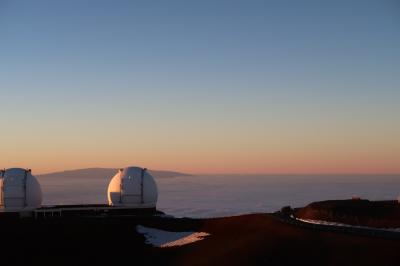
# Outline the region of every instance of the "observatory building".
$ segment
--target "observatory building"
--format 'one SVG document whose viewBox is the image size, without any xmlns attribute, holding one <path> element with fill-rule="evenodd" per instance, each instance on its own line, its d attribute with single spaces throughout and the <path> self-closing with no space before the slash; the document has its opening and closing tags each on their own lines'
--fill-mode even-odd
<svg viewBox="0 0 400 266">
<path fill-rule="evenodd" d="M 32 174 L 30 169 L 14 168 L 0 171 L 0 217 L 32 217 L 36 219 L 59 217 L 99 217 L 124 216 L 153 215 L 159 213 L 156 209 L 158 194 L 156 182 L 146 168 L 132 167 L 128 167 L 119 170 L 111 180 L 108 187 L 108 204 L 53 205 L 47 206 L 42 206 L 42 194 L 41 187 L 38 181 Z"/>
<path fill-rule="evenodd" d="M 156 182 L 146 168 L 132 167 L 126 167 L 128 168 L 120 169 L 119 171 L 111 180 L 108 187 L 108 202 L 110 206 L 121 207 L 128 207 L 141 209 L 146 208 L 155 208 L 157 203 L 158 193 Z"/>
<path fill-rule="evenodd" d="M 42 193 L 40 184 L 37 180 L 32 174 L 30 169 L 14 168 L 3 170 L 0 171 L 0 212 L 12 212 L 30 210 L 36 209 L 41 207 L 42 199 Z"/>
</svg>

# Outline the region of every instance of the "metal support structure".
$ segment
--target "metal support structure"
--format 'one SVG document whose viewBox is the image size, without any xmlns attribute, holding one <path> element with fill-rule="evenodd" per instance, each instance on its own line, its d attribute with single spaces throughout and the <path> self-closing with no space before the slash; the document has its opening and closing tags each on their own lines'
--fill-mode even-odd
<svg viewBox="0 0 400 266">
<path fill-rule="evenodd" d="M 7 170 L 3 169 L 5 170 L 0 170 L 0 176 L 2 180 L 1 193 L 0 202 L 0 206 L 4 206 L 4 179 L 5 171 Z"/>
<path fill-rule="evenodd" d="M 122 200 L 123 186 L 123 181 L 121 177 L 123 169 L 118 170 L 120 171 L 120 181 L 121 179 L 120 186 L 120 190 L 119 203 L 122 204 Z"/>
<path fill-rule="evenodd" d="M 30 174 L 31 170 L 32 169 L 26 169 L 24 173 L 24 178 L 23 183 L 24 193 L 23 197 L 24 201 L 23 206 L 26 207 L 27 205 L 27 177 L 29 172 Z"/>
<path fill-rule="evenodd" d="M 145 203 L 144 202 L 144 187 L 143 183 L 145 182 L 143 182 L 144 178 L 144 174 L 147 169 L 148 168 L 142 168 L 141 175 L 141 204 Z"/>
</svg>

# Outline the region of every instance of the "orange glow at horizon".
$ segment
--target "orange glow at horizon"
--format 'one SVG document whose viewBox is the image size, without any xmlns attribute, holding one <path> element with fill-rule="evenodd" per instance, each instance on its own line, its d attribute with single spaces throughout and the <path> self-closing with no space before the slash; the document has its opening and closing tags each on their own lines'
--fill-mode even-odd
<svg viewBox="0 0 400 266">
<path fill-rule="evenodd" d="M 167 170 L 198 174 L 336 174 L 352 174 L 372 174 L 376 173 L 389 174 L 400 173 L 400 157 L 390 152 L 374 154 L 355 152 L 348 152 L 342 156 L 332 151 L 326 154 L 317 151 L 305 153 L 298 151 L 265 152 L 245 151 L 231 151 L 227 153 L 214 151 L 208 154 L 204 151 L 191 154 L 187 152 L 177 153 L 166 151 L 131 152 L 123 151 L 112 154 L 100 150 L 96 153 L 88 153 L 76 151 L 66 152 L 54 151 L 54 156 L 38 156 L 33 153 L 17 154 L 3 158 L 1 168 L 20 167 L 32 168 L 36 174 L 92 167 L 116 168 L 134 165 L 145 167 L 156 170 Z M 131 149 L 134 151 L 139 149 Z"/>
<path fill-rule="evenodd" d="M 255 125 L 250 132 L 234 125 L 225 124 L 215 125 L 213 130 L 206 130 L 200 126 L 193 126 L 184 130 L 167 130 L 160 126 L 147 125 L 147 129 L 142 131 L 131 129 L 135 134 L 131 135 L 129 129 L 125 132 L 116 131 L 111 128 L 77 129 L 72 130 L 65 127 L 50 130 L 46 128 L 31 135 L 25 135 L 22 130 L 8 136 L 2 145 L 0 156 L 0 168 L 21 167 L 31 168 L 35 173 L 41 173 L 93 167 L 115 168 L 135 165 L 157 170 L 165 170 L 178 171 L 196 174 L 213 173 L 281 174 L 364 173 L 400 173 L 400 152 L 399 129 L 368 131 L 368 127 L 355 127 L 350 124 L 342 125 L 341 128 L 322 123 L 313 125 L 313 129 L 305 128 L 295 131 L 290 128 L 269 125 L 268 129 L 263 125 Z"/>
</svg>

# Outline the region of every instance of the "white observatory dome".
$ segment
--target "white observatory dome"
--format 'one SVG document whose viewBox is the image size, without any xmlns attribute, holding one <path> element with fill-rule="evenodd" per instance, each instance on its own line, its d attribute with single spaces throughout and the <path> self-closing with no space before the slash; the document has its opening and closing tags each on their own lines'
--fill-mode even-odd
<svg viewBox="0 0 400 266">
<path fill-rule="evenodd" d="M 108 187 L 108 199 L 109 205 L 140 208 L 155 208 L 156 206 L 158 195 L 157 185 L 154 179 L 145 168 L 133 167 L 126 167 L 128 168 L 120 169 L 119 171 L 111 180 Z"/>
<path fill-rule="evenodd" d="M 11 169 L 4 170 L 0 172 L 0 210 L 7 211 L 11 211 L 28 210 L 37 208 L 41 206 L 42 198 L 42 193 L 40 185 L 36 178 L 32 175 L 30 169 L 14 168 L 9 168 Z"/>
</svg>

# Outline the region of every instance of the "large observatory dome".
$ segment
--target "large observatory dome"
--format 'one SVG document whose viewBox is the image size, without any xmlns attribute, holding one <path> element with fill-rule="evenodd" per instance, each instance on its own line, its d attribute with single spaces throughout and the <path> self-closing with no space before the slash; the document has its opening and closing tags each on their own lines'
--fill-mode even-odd
<svg viewBox="0 0 400 266">
<path fill-rule="evenodd" d="M 11 168 L 0 172 L 0 210 L 7 211 L 14 211 L 32 209 L 37 208 L 41 206 L 42 198 L 42 193 L 40 185 L 36 178 L 31 174 L 31 170 L 27 169 L 15 168 Z"/>
<path fill-rule="evenodd" d="M 154 179 L 145 168 L 133 167 L 128 167 L 120 170 L 111 180 L 108 187 L 108 199 L 109 205 L 118 206 L 122 206 L 140 208 L 155 208 L 158 196 L 157 186 Z"/>
</svg>

